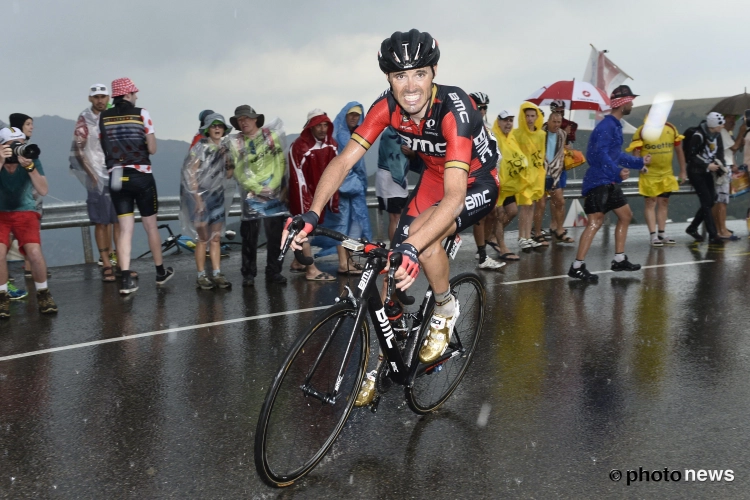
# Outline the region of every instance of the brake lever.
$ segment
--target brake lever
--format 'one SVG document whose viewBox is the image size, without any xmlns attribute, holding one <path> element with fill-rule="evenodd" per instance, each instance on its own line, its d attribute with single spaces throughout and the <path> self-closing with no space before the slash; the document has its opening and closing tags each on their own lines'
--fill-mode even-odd
<svg viewBox="0 0 750 500">
<path fill-rule="evenodd" d="M 291 245 L 293 240 L 297 236 L 304 226 L 304 221 L 297 215 L 288 226 L 288 234 L 279 254 L 278 261 L 282 262 Z M 305 266 L 313 265 L 314 261 L 312 257 L 308 257 L 303 254 L 301 250 L 294 250 L 295 259 L 301 264 Z"/>
</svg>

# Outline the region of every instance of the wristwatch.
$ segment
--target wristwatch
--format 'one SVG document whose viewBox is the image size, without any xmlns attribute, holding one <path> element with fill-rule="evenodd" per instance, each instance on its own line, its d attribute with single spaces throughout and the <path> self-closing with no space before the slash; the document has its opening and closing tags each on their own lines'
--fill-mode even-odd
<svg viewBox="0 0 750 500">
<path fill-rule="evenodd" d="M 36 169 L 35 164 L 33 161 L 30 166 L 26 167 L 24 167 L 28 173 L 30 173 Z"/>
</svg>

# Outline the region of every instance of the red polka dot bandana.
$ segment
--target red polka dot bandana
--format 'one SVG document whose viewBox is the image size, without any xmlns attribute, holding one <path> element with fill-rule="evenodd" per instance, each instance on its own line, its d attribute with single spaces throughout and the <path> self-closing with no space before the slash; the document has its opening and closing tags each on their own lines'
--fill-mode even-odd
<svg viewBox="0 0 750 500">
<path fill-rule="evenodd" d="M 610 107 L 613 109 L 618 108 L 634 100 L 634 97 L 630 96 L 627 97 L 615 98 L 610 101 Z"/>
<path fill-rule="evenodd" d="M 131 79 L 127 78 L 119 78 L 112 81 L 112 97 L 116 97 L 125 95 L 131 93 L 138 92 L 139 90 L 132 81 Z"/>
</svg>

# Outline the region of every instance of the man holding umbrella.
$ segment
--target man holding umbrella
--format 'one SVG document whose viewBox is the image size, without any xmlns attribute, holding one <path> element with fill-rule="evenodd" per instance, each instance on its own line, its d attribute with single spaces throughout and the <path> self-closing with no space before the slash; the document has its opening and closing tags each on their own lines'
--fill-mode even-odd
<svg viewBox="0 0 750 500">
<path fill-rule="evenodd" d="M 630 114 L 635 96 L 627 85 L 621 85 L 614 90 L 610 97 L 611 112 L 595 128 L 591 135 L 586 153 L 590 167 L 584 176 L 582 194 L 585 198 L 584 210 L 590 221 L 581 235 L 576 260 L 572 263 L 568 273 L 570 277 L 590 282 L 598 282 L 598 276 L 590 273 L 586 268 L 584 260 L 594 237 L 603 223 L 605 214 L 610 211 L 614 211 L 618 218 L 615 233 L 615 255 L 611 265 L 612 271 L 638 271 L 642 266 L 629 262 L 624 252 L 625 243 L 628 227 L 632 217 L 632 212 L 619 184 L 629 177 L 629 169 L 636 169 L 645 173 L 652 156 L 646 155 L 642 158 L 637 158 L 622 152 L 623 138 L 621 120 L 623 116 Z"/>
</svg>

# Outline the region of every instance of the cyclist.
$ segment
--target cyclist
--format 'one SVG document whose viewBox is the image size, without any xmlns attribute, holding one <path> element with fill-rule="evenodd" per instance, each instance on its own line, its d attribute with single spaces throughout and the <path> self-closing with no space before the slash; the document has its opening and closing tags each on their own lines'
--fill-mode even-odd
<svg viewBox="0 0 750 500">
<path fill-rule="evenodd" d="M 440 54 L 438 43 L 427 33 L 413 29 L 407 33 L 397 32 L 382 42 L 378 57 L 380 69 L 385 73 L 390 86 L 372 105 L 364 121 L 353 133 L 343 152 L 329 163 L 320 180 L 310 210 L 301 216 L 306 225 L 290 245 L 296 250 L 301 250 L 308 234 L 315 229 L 320 214 L 343 181 L 351 168 L 389 125 L 397 131 L 409 148 L 415 151 L 425 164 L 425 169 L 401 216 L 391 246 L 393 253 L 401 253 L 403 262 L 395 274 L 399 290 L 406 290 L 415 282 L 421 266 L 434 293 L 435 307 L 428 334 L 419 352 L 420 362 L 429 363 L 445 352 L 459 314 L 459 305 L 449 291 L 449 258 L 440 244 L 443 239 L 474 225 L 493 210 L 498 194 L 497 168 L 499 153 L 494 137 L 487 131 L 481 114 L 469 96 L 461 88 L 433 83 Z M 367 404 L 374 395 L 374 380 L 369 377 L 359 393 L 371 392 L 365 400 L 358 396 L 358 405 Z M 285 228 L 282 238 L 282 245 L 288 232 Z"/>
</svg>

